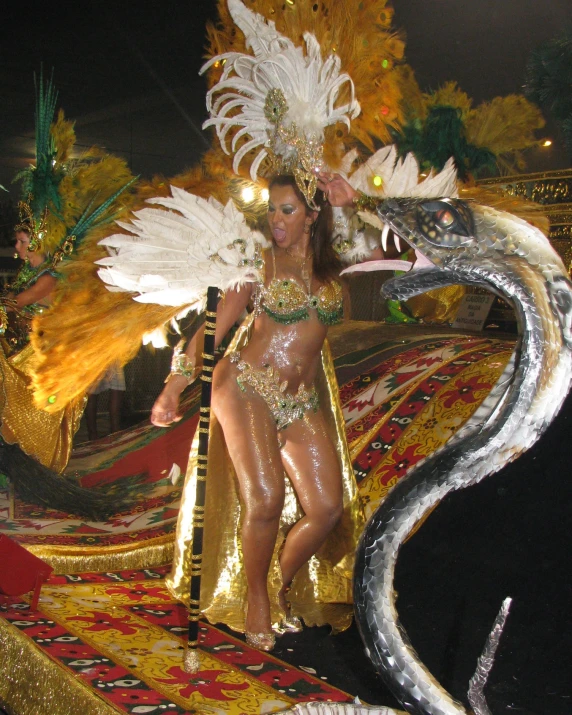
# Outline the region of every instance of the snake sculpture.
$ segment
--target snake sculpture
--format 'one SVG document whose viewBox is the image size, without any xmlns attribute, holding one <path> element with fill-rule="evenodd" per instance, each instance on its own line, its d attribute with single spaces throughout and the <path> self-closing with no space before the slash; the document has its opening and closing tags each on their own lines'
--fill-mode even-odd
<svg viewBox="0 0 572 715">
<path fill-rule="evenodd" d="M 397 616 L 393 583 L 398 550 L 421 519 L 449 493 L 479 482 L 522 454 L 536 442 L 558 412 L 570 388 L 572 357 L 572 285 L 563 264 L 542 232 L 517 216 L 468 200 L 448 198 L 389 198 L 379 201 L 375 210 L 380 220 L 415 249 L 418 259 L 410 272 L 383 285 L 385 295 L 402 301 L 428 290 L 453 284 L 465 284 L 487 288 L 510 302 L 516 312 L 520 336 L 518 349 L 488 398 L 459 433 L 442 448 L 419 464 L 392 490 L 366 526 L 357 553 L 354 577 L 354 598 L 356 619 L 369 658 L 403 707 L 416 715 L 489 715 L 482 689 L 493 658 L 473 679 L 468 695 L 473 711 L 451 697 L 424 666 L 410 644 Z M 394 710 L 346 704 L 338 713 L 391 715 Z M 295 706 L 293 713 L 326 713 L 328 706 L 315 704 Z"/>
</svg>

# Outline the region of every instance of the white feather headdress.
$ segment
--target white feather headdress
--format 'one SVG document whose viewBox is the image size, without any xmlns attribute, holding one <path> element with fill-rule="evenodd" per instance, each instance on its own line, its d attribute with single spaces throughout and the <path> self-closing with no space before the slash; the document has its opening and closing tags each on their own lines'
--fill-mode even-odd
<svg viewBox="0 0 572 715">
<path fill-rule="evenodd" d="M 272 170 L 293 173 L 310 206 L 316 189 L 316 170 L 321 168 L 325 127 L 341 122 L 347 126 L 361 111 L 354 94 L 354 85 L 349 75 L 341 72 L 341 60 L 335 53 L 322 61 L 320 46 L 314 35 L 305 32 L 306 52 L 276 30 L 274 23 L 247 9 L 240 0 L 228 0 L 228 7 L 234 21 L 245 35 L 247 47 L 252 49 L 253 55 L 231 52 L 214 57 L 202 68 L 203 72 L 217 62 L 225 64 L 220 81 L 207 93 L 207 107 L 211 115 L 202 127 L 214 126 L 224 152 L 235 154 L 233 168 L 237 174 L 240 163 L 249 152 L 260 148 L 250 167 L 251 179 L 256 181 L 261 164 L 267 157 L 271 160 Z M 348 101 L 337 106 L 341 90 L 347 83 L 349 91 Z M 227 145 L 227 134 L 235 129 L 229 149 Z"/>
</svg>

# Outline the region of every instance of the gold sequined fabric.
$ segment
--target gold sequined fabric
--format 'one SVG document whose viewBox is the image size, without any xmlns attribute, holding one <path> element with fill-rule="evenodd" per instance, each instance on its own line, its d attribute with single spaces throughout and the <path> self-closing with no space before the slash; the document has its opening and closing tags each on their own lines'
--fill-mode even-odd
<svg viewBox="0 0 572 715">
<path fill-rule="evenodd" d="M 2 676 L 0 680 L 0 704 L 9 705 L 9 711 L 21 715 L 75 715 L 79 712 L 83 715 L 117 715 L 118 710 L 112 705 L 105 702 L 78 677 L 70 670 L 58 666 L 38 648 L 30 637 L 21 632 L 14 626 L 0 619 L 0 648 L 2 668 Z"/>
<path fill-rule="evenodd" d="M 280 322 L 292 323 L 309 317 L 308 310 L 312 308 L 318 310 L 318 317 L 323 323 L 338 322 L 343 313 L 343 295 L 341 286 L 337 281 L 333 281 L 321 287 L 315 295 L 308 294 L 298 282 L 292 279 L 285 279 L 273 278 L 267 287 L 261 287 L 262 294 L 262 304 L 266 313 Z M 329 320 L 328 316 L 334 316 L 333 322 Z"/>
<path fill-rule="evenodd" d="M 84 398 L 78 399 L 56 413 L 48 413 L 35 407 L 31 389 L 31 375 L 37 360 L 30 344 L 18 353 L 8 358 L 0 348 L 0 435 L 8 444 L 17 444 L 27 454 L 56 472 L 62 472 L 69 459 L 73 443 L 73 436 L 78 429 L 85 402 Z"/>
<path fill-rule="evenodd" d="M 322 368 L 316 382 L 320 403 L 328 422 L 328 427 L 339 456 L 343 474 L 344 508 L 342 520 L 319 551 L 296 575 L 289 593 L 293 614 L 302 617 L 307 625 L 331 625 L 335 632 L 349 627 L 352 619 L 352 574 L 355 550 L 363 527 L 363 516 L 360 508 L 357 489 L 345 438 L 344 426 L 331 354 L 326 342 L 322 351 Z M 201 613 L 212 623 L 221 622 L 238 631 L 244 632 L 247 588 L 243 565 L 240 535 L 241 509 L 237 479 L 225 446 L 220 425 L 211 416 L 204 536 L 202 579 L 201 584 Z M 198 434 L 192 446 L 177 528 L 173 569 L 166 582 L 173 596 L 188 605 L 191 567 L 192 533 L 192 515 L 195 499 Z M 268 580 L 273 622 L 278 622 L 282 615 L 277 598 L 282 582 L 278 559 L 279 552 L 288 530 L 303 515 L 293 488 L 285 474 L 286 498 Z M 253 320 L 252 315 L 242 324 L 227 352 L 237 352 L 247 344 Z"/>
<path fill-rule="evenodd" d="M 466 286 L 454 285 L 438 289 L 431 290 L 421 295 L 408 299 L 407 305 L 414 317 L 422 319 L 427 323 L 452 323 L 454 320 L 461 301 L 466 292 Z"/>
</svg>

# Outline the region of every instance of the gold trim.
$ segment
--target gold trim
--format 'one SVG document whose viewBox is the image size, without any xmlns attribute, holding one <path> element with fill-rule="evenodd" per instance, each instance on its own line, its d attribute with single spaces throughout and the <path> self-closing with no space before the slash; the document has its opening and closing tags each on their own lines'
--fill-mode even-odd
<svg viewBox="0 0 572 715">
<path fill-rule="evenodd" d="M 172 561 L 174 548 L 174 534 L 167 534 L 154 539 L 126 544 L 100 547 L 62 546 L 43 546 L 22 544 L 28 551 L 42 559 L 53 568 L 55 574 L 69 573 L 100 572 L 150 568 L 166 565 Z"/>
<path fill-rule="evenodd" d="M 508 176 L 504 176 L 476 181 L 478 185 L 491 185 L 519 183 L 542 180 L 550 180 L 572 178 L 572 168 L 561 170 L 557 170 L 526 174 L 520 174 Z"/>
<path fill-rule="evenodd" d="M 36 646 L 33 641 L 5 620 L 0 619 L 0 650 L 2 654 L 2 678 L 0 678 L 0 700 L 8 710 L 21 715 L 37 715 L 41 713 L 56 713 L 60 715 L 69 715 L 80 712 L 84 715 L 115 715 L 123 712 L 101 698 L 83 683 L 79 677 L 53 661 Z"/>
</svg>

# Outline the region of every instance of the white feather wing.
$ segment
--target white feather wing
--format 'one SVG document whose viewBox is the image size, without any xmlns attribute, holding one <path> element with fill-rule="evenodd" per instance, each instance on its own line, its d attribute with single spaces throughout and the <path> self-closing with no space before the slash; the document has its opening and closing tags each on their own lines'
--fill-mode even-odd
<svg viewBox="0 0 572 715">
<path fill-rule="evenodd" d="M 109 289 L 135 293 L 134 300 L 164 305 L 202 307 L 209 285 L 225 291 L 260 279 L 260 250 L 268 244 L 262 233 L 251 230 L 232 201 L 224 206 L 213 199 L 206 200 L 171 186 L 172 197 L 149 199 L 154 208 L 145 208 L 135 213 L 132 222 L 118 224 L 128 233 L 115 234 L 104 239 L 100 244 L 107 247 L 111 255 L 97 262 L 101 267 L 99 275 Z"/>
</svg>

